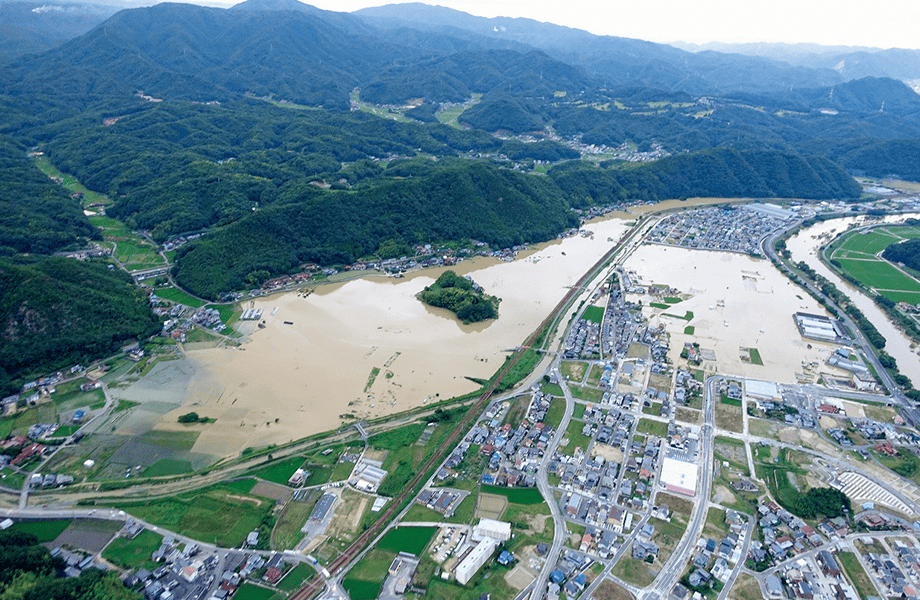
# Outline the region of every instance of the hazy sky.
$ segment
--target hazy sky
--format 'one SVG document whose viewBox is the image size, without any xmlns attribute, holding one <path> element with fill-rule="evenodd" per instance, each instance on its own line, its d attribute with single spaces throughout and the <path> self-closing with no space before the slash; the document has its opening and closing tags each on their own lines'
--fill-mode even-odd
<svg viewBox="0 0 920 600">
<path fill-rule="evenodd" d="M 920 0 L 766 0 L 426 0 L 426 4 L 437 4 L 484 17 L 504 16 L 529 18 L 587 30 L 593 33 L 636 38 L 658 42 L 684 41 L 697 43 L 716 42 L 810 42 L 828 45 L 853 45 L 883 47 L 920 48 Z M 388 0 L 305 0 L 310 4 L 329 10 L 349 12 L 363 7 L 387 4 Z"/>
</svg>

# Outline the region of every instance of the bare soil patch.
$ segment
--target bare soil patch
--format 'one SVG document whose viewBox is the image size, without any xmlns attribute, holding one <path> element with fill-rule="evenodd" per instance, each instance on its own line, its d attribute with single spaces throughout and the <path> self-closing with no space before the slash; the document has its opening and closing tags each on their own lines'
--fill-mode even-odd
<svg viewBox="0 0 920 600">
<path fill-rule="evenodd" d="M 475 518 L 487 518 L 499 520 L 504 512 L 508 505 L 508 499 L 504 496 L 484 493 L 480 493 L 478 497 L 475 513 Z"/>
<path fill-rule="evenodd" d="M 255 495 L 273 499 L 280 502 L 286 502 L 290 500 L 292 495 L 292 490 L 285 486 L 269 482 L 259 481 L 250 492 Z"/>
<path fill-rule="evenodd" d="M 609 462 L 610 461 L 622 463 L 623 457 L 623 453 L 619 448 L 600 443 L 595 443 L 592 447 L 592 456 L 600 456 Z"/>
<path fill-rule="evenodd" d="M 743 432 L 743 417 L 741 407 L 726 404 L 719 402 L 715 402 L 715 421 L 716 427 L 738 433 Z"/>
</svg>

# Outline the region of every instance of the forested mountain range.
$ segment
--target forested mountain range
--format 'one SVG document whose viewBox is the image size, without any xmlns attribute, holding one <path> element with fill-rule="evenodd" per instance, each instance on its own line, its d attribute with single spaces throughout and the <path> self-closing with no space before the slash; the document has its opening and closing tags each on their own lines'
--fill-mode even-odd
<svg viewBox="0 0 920 600">
<path fill-rule="evenodd" d="M 854 79 L 866 77 L 888 77 L 905 81 L 920 83 L 920 50 L 895 48 L 886 49 L 865 47 L 825 46 L 814 44 L 751 43 L 741 44 L 713 43 L 700 45 L 681 43 L 674 43 L 676 47 L 693 52 L 709 51 L 762 57 L 804 67 L 833 69 L 846 79 Z"/>
<path fill-rule="evenodd" d="M 116 13 L 121 7 L 99 4 L 59 2 L 55 1 L 40 2 L 26 0 L 0 2 L 0 64 L 23 55 L 43 52 L 58 46 L 71 39 L 84 34 L 103 21 Z"/>
<path fill-rule="evenodd" d="M 695 54 L 660 44 L 602 36 L 522 19 L 483 19 L 436 7 L 390 6 L 351 14 L 323 11 L 292 0 L 249 0 L 228 10 L 174 3 L 121 11 L 86 33 L 40 54 L 18 56 L 0 69 L 0 245 L 7 260 L 0 266 L 11 285 L 0 289 L 6 329 L 27 340 L 26 324 L 46 323 L 38 340 L 63 338 L 63 347 L 36 343 L 4 358 L 0 366 L 15 378 L 25 372 L 17 356 L 31 357 L 35 365 L 73 357 L 75 343 L 103 352 L 155 325 L 147 308 L 102 265 L 79 266 L 47 255 L 99 238 L 77 201 L 37 170 L 26 152 L 41 151 L 57 168 L 113 200 L 105 213 L 158 242 L 192 231 L 206 234 L 177 251 L 172 274 L 177 283 L 206 299 L 253 285 L 311 262 L 334 266 L 382 256 L 418 243 L 482 241 L 497 247 L 550 239 L 578 222 L 576 210 L 628 202 L 699 196 L 829 199 L 858 197 L 862 191 L 846 171 L 920 179 L 920 96 L 896 79 L 872 77 L 849 81 L 835 70 L 801 67 L 764 58 L 709 52 Z M 93 307 L 72 301 L 73 314 L 60 309 L 79 286 L 96 289 L 111 301 L 113 318 L 84 339 L 60 332 L 95 315 Z"/>
</svg>

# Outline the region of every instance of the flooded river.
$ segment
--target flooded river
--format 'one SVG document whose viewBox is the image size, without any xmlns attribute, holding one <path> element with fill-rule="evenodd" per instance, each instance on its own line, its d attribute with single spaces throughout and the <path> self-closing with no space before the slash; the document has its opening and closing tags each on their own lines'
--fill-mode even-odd
<svg viewBox="0 0 920 600">
<path fill-rule="evenodd" d="M 819 248 L 827 243 L 837 235 L 847 230 L 852 224 L 865 225 L 872 223 L 899 223 L 908 218 L 919 218 L 919 214 L 906 214 L 886 217 L 882 219 L 861 217 L 849 217 L 822 222 L 803 230 L 787 241 L 787 247 L 794 261 L 803 261 L 842 290 L 846 292 L 853 302 L 876 327 L 887 340 L 885 351 L 896 359 L 900 372 L 909 377 L 914 385 L 920 385 L 920 356 L 912 349 L 910 340 L 902 334 L 874 302 L 854 287 L 836 275 L 818 259 Z"/>
<path fill-rule="evenodd" d="M 594 234 L 544 244 L 523 253 L 513 263 L 479 257 L 451 267 L 460 274 L 468 274 L 490 294 L 501 298 L 498 320 L 464 326 L 449 311 L 425 306 L 415 296 L 438 277 L 444 268 L 421 270 L 400 279 L 377 276 L 317 287 L 308 297 L 291 292 L 258 299 L 251 306 L 262 309 L 267 328 L 255 330 L 240 348 L 217 348 L 187 352 L 194 374 L 181 383 L 186 400 L 182 408 L 165 416 L 159 428 L 172 428 L 176 415 L 191 408 L 218 421 L 205 429 L 194 450 L 218 454 L 237 452 L 244 447 L 289 440 L 338 427 L 343 421 L 339 415 L 350 413 L 360 418 L 373 418 L 474 391 L 480 387 L 466 377 L 488 378 L 498 369 L 507 354 L 532 333 L 568 290 L 627 230 L 626 221 L 611 219 L 584 226 Z"/>
<path fill-rule="evenodd" d="M 534 331 L 574 283 L 621 237 L 639 213 L 726 201 L 698 198 L 687 202 L 671 201 L 632 209 L 583 226 L 591 235 L 580 235 L 535 246 L 510 263 L 491 258 L 474 258 L 451 268 L 460 274 L 469 274 L 488 294 L 500 297 L 499 320 L 464 326 L 448 311 L 424 306 L 415 295 L 437 278 L 444 268 L 420 270 L 400 279 L 374 275 L 342 283 L 318 286 L 308 297 L 293 291 L 255 300 L 252 307 L 262 309 L 267 328 L 255 329 L 239 348 L 214 348 L 189 351 L 185 360 L 159 367 L 170 373 L 154 372 L 131 391 L 131 398 L 166 396 L 183 399 L 182 406 L 161 417 L 157 429 L 177 429 L 176 416 L 191 410 L 218 420 L 204 429 L 193 450 L 219 456 L 234 454 L 247 447 L 279 443 L 339 427 L 345 414 L 365 419 L 394 413 L 479 389 L 468 377 L 487 379 L 497 370 L 508 353 Z"/>
</svg>

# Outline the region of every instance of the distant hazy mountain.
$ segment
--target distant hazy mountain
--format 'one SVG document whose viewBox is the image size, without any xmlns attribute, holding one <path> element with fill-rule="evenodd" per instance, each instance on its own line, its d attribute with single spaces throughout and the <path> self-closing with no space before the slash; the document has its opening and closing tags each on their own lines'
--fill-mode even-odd
<svg viewBox="0 0 920 600">
<path fill-rule="evenodd" d="M 470 39 L 488 38 L 529 45 L 540 49 L 555 58 L 583 68 L 609 86 L 640 85 L 699 94 L 741 90 L 752 91 L 833 85 L 843 80 L 840 75 L 829 69 L 816 69 L 794 66 L 758 57 L 713 52 L 691 53 L 671 46 L 626 38 L 594 35 L 584 31 L 522 18 L 481 18 L 447 8 L 409 2 L 364 9 L 354 12 L 380 27 L 413 27 Z"/>
<path fill-rule="evenodd" d="M 117 12 L 121 7 L 99 4 L 29 1 L 0 1 L 0 63 L 25 54 L 43 52 L 85 33 Z"/>
<path fill-rule="evenodd" d="M 879 48 L 840 46 L 824 46 L 812 44 L 752 43 L 742 44 L 712 43 L 700 45 L 676 42 L 674 46 L 693 52 L 715 51 L 763 57 L 799 66 L 820 69 L 833 69 L 846 79 L 856 79 L 866 77 L 888 77 L 898 79 L 912 84 L 915 89 L 920 81 L 920 50 L 902 49 L 895 48 L 884 50 Z"/>
</svg>

